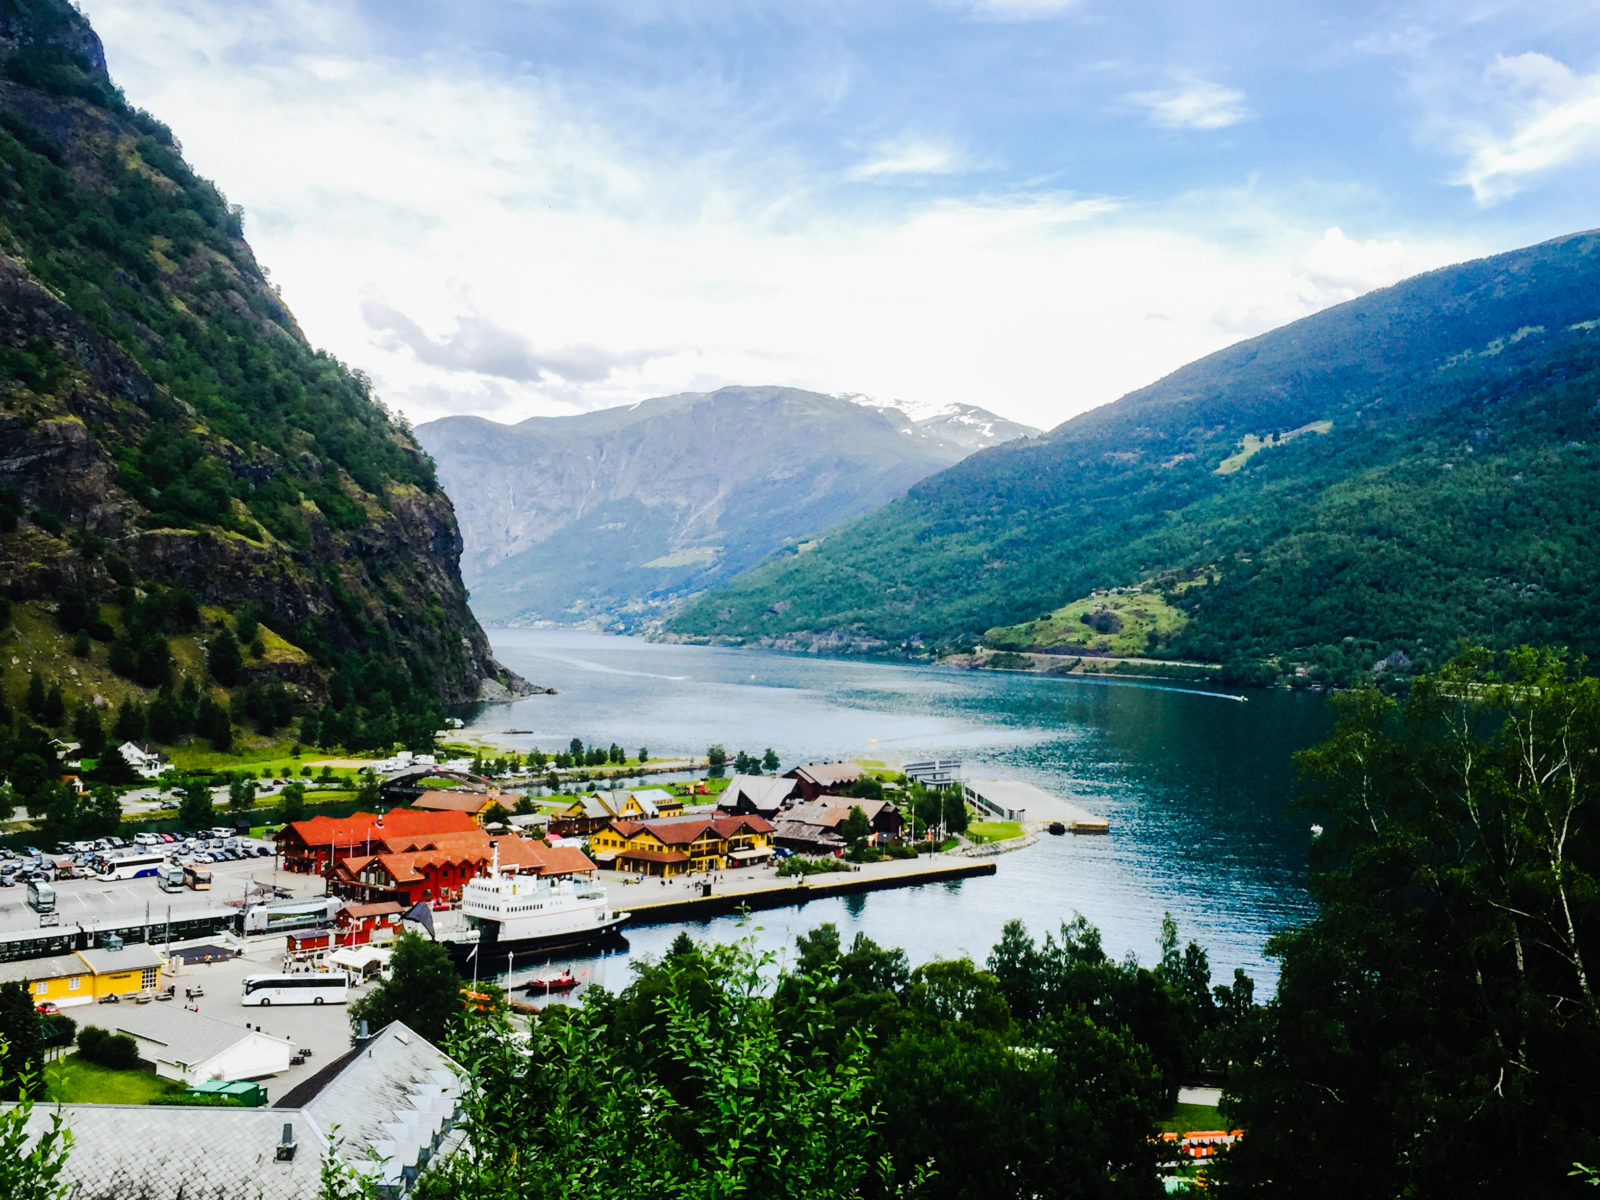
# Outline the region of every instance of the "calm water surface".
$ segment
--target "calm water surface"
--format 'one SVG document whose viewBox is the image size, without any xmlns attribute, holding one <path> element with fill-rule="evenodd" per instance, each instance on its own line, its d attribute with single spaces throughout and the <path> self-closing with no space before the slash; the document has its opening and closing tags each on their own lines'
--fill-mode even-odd
<svg viewBox="0 0 1600 1200">
<path fill-rule="evenodd" d="M 485 708 L 468 726 L 518 748 L 562 749 L 572 737 L 660 754 L 700 754 L 713 742 L 758 754 L 772 746 L 785 765 L 837 757 L 907 760 L 938 755 L 963 758 L 968 777 L 1025 779 L 1109 818 L 1110 837 L 1045 837 L 1028 849 L 999 857 L 997 876 L 838 899 L 757 914 L 743 927 L 734 918 L 631 930 L 626 952 L 573 964 L 613 989 L 627 985 L 630 955 L 658 955 L 681 929 L 722 940 L 751 935 L 776 953 L 825 920 L 906 950 L 913 962 L 967 954 L 981 961 L 1010 918 L 1021 918 L 1037 938 L 1080 912 L 1101 929 L 1108 952 L 1153 961 L 1162 913 L 1172 911 L 1183 935 L 1207 946 L 1217 982 L 1242 966 L 1269 992 L 1277 974 L 1261 947 L 1273 930 L 1298 922 L 1310 911 L 1304 884 L 1308 818 L 1286 811 L 1293 789 L 1290 753 L 1318 741 L 1332 723 L 1324 698 L 1254 691 L 1243 704 L 1222 693 L 1172 686 L 1046 678 L 790 656 L 752 650 L 675 646 L 567 630 L 497 630 L 490 633 L 498 658 L 530 680 L 560 691 Z"/>
</svg>

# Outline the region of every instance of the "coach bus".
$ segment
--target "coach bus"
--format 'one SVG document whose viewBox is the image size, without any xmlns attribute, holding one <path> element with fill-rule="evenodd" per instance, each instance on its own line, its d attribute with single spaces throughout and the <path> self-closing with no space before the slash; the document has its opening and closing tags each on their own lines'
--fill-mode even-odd
<svg viewBox="0 0 1600 1200">
<path fill-rule="evenodd" d="M 160 867 L 168 861 L 169 855 L 165 852 L 136 854 L 108 860 L 102 863 L 98 869 L 99 878 L 103 880 L 123 880 L 156 875 Z"/>
<path fill-rule="evenodd" d="M 245 1006 L 344 1004 L 348 1002 L 348 978 L 341 972 L 303 972 L 299 973 L 250 975 L 244 979 L 242 1001 Z"/>
</svg>

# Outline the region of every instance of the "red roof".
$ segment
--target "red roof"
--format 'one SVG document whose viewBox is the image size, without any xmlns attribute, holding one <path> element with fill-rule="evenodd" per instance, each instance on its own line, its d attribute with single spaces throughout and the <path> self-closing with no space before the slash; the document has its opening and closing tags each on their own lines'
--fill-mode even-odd
<svg viewBox="0 0 1600 1200">
<path fill-rule="evenodd" d="M 316 817 L 290 824 L 286 830 L 306 846 L 321 847 L 355 846 L 370 841 L 380 841 L 390 838 L 473 831 L 478 827 L 470 814 L 456 812 L 431 812 L 397 809 L 384 814 L 357 813 L 345 818 Z"/>
</svg>

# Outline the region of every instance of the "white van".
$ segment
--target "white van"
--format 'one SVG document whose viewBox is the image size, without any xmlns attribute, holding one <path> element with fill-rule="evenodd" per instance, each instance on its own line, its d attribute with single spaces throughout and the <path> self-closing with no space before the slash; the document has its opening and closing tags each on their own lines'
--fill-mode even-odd
<svg viewBox="0 0 1600 1200">
<path fill-rule="evenodd" d="M 154 834 L 141 832 L 135 835 L 133 840 L 137 844 L 143 846 L 152 846 L 158 844 L 159 840 Z"/>
</svg>

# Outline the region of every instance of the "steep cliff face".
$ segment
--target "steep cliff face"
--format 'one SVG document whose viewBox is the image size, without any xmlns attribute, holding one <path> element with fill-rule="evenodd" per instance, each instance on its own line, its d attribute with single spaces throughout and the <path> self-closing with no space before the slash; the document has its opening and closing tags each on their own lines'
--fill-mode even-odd
<svg viewBox="0 0 1600 1200">
<path fill-rule="evenodd" d="M 241 238 L 240 214 L 184 164 L 170 132 L 148 115 L 130 108 L 107 77 L 99 42 L 78 12 L 58 0 L 0 0 L 0 587 L 14 604 L 103 606 L 102 642 L 119 635 L 118 621 L 151 597 L 181 594 L 212 615 L 188 632 L 204 638 L 247 608 L 274 636 L 278 652 L 246 661 L 247 674 L 291 683 L 304 699 L 363 709 L 363 677 L 397 710 L 526 687 L 496 662 L 469 609 L 457 566 L 462 546 L 452 508 L 410 432 L 374 400 L 363 377 L 309 346 Z M 5 688 L 14 697 L 33 666 L 24 647 L 5 657 Z"/>
</svg>

